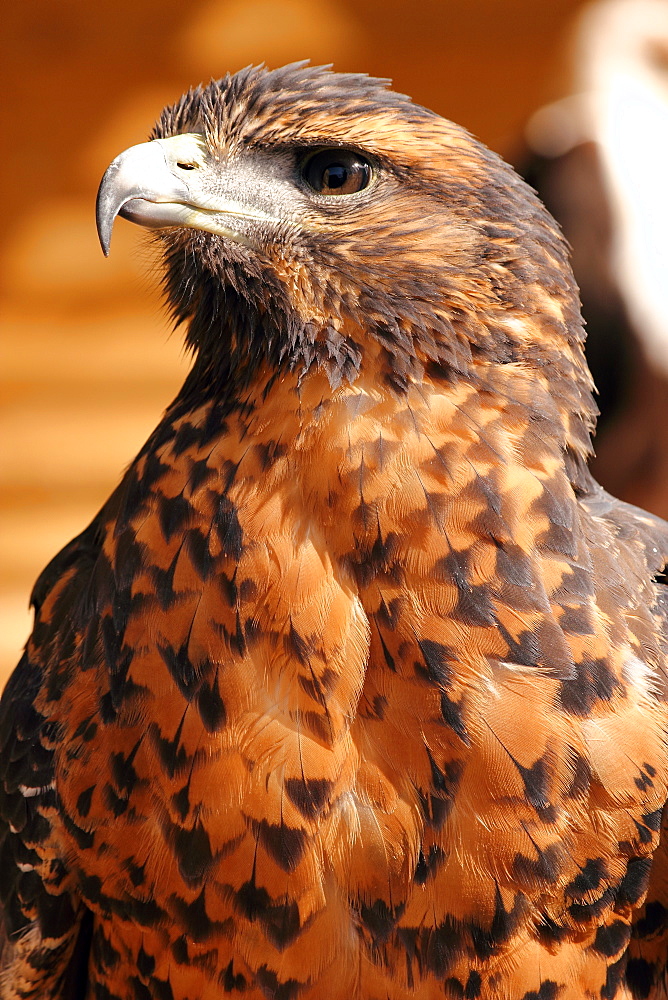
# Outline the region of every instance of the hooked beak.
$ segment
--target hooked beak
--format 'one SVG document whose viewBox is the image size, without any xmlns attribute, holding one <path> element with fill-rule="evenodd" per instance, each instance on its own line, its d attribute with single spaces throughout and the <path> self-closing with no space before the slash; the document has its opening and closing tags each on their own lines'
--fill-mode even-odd
<svg viewBox="0 0 668 1000">
<path fill-rule="evenodd" d="M 187 211 L 191 196 L 187 183 L 181 175 L 194 168 L 193 154 L 202 160 L 202 153 L 198 137 L 191 135 L 178 136 L 168 140 L 156 140 L 130 147 L 113 160 L 103 176 L 97 196 L 96 213 L 98 234 L 104 254 L 108 256 L 114 220 L 118 214 L 138 224 L 154 228 L 179 225 L 180 219 Z"/>
<path fill-rule="evenodd" d="M 244 232 L 252 222 L 275 221 L 263 211 L 250 208 L 242 191 L 232 185 L 226 193 L 218 190 L 215 184 L 209 188 L 205 182 L 212 169 L 208 161 L 204 137 L 198 133 L 188 133 L 132 146 L 119 155 L 106 170 L 98 191 L 96 212 L 98 233 L 103 252 L 108 256 L 114 221 L 117 215 L 148 228 L 180 227 L 203 230 L 225 236 L 238 243 L 251 245 Z"/>
</svg>

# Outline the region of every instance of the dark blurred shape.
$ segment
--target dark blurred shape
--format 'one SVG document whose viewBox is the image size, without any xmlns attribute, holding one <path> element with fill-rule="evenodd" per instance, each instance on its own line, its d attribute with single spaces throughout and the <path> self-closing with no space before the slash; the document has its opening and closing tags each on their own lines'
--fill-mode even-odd
<svg viewBox="0 0 668 1000">
<path fill-rule="evenodd" d="M 525 135 L 530 152 L 523 171 L 562 226 L 573 249 L 573 266 L 580 286 L 588 331 L 588 357 L 600 395 L 601 414 L 594 471 L 597 477 L 613 494 L 668 517 L 668 212 L 668 0 L 605 0 L 586 6 L 575 22 L 571 40 L 567 96 L 540 109 L 529 121 Z"/>
</svg>

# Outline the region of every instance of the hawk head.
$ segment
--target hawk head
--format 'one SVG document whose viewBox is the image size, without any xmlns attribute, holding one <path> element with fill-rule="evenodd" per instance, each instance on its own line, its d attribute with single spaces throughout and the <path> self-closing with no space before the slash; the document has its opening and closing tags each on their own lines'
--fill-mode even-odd
<svg viewBox="0 0 668 1000">
<path fill-rule="evenodd" d="M 324 369 L 333 389 L 364 371 L 377 373 L 378 390 L 399 393 L 426 377 L 475 379 L 486 385 L 499 365 L 529 367 L 548 382 L 563 419 L 564 447 L 585 457 L 594 416 L 590 379 L 582 354 L 583 335 L 577 294 L 562 236 L 541 203 L 510 167 L 461 128 L 388 89 L 388 81 L 296 64 L 274 71 L 253 67 L 190 91 L 162 113 L 149 142 L 127 149 L 107 168 L 98 197 L 98 229 L 106 253 L 116 214 L 155 230 L 164 249 L 167 295 L 176 320 L 187 323 L 187 340 L 198 354 L 194 370 L 200 392 L 226 392 L 251 383 L 261 369 L 306 373 Z"/>
</svg>

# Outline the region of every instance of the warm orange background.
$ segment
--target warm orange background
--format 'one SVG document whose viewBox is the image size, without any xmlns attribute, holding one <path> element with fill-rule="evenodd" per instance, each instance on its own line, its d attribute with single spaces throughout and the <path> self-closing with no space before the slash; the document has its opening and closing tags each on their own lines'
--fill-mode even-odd
<svg viewBox="0 0 668 1000">
<path fill-rule="evenodd" d="M 44 563 L 91 519 L 174 393 L 186 369 L 178 334 L 172 337 L 159 304 L 152 263 L 140 231 L 120 220 L 116 227 L 111 258 L 104 261 L 94 231 L 94 203 L 97 184 L 109 161 L 126 146 L 143 140 L 162 106 L 192 84 L 260 60 L 272 66 L 300 58 L 393 78 L 396 88 L 464 125 L 511 159 L 519 152 L 521 128 L 529 113 L 554 94 L 558 50 L 579 0 L 440 0 L 217 0 L 171 3 L 164 0 L 17 0 L 5 9 L 0 70 L 2 158 L 0 260 L 2 288 L 2 489 L 0 686 L 16 660 L 31 624 L 27 606 L 30 587 Z"/>
</svg>

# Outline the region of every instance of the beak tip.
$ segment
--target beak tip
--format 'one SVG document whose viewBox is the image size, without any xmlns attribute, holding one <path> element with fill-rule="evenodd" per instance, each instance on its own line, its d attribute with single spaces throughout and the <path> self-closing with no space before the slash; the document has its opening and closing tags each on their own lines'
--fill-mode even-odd
<svg viewBox="0 0 668 1000">
<path fill-rule="evenodd" d="M 97 231 L 100 244 L 103 253 L 105 257 L 108 257 L 110 252 L 111 234 L 111 227 L 102 225 L 98 219 Z"/>
<path fill-rule="evenodd" d="M 113 225 L 119 210 L 123 203 L 122 194 L 120 198 L 115 183 L 118 171 L 118 157 L 107 169 L 102 179 L 98 190 L 96 202 L 96 226 L 101 248 L 105 257 L 109 256 Z"/>
</svg>

